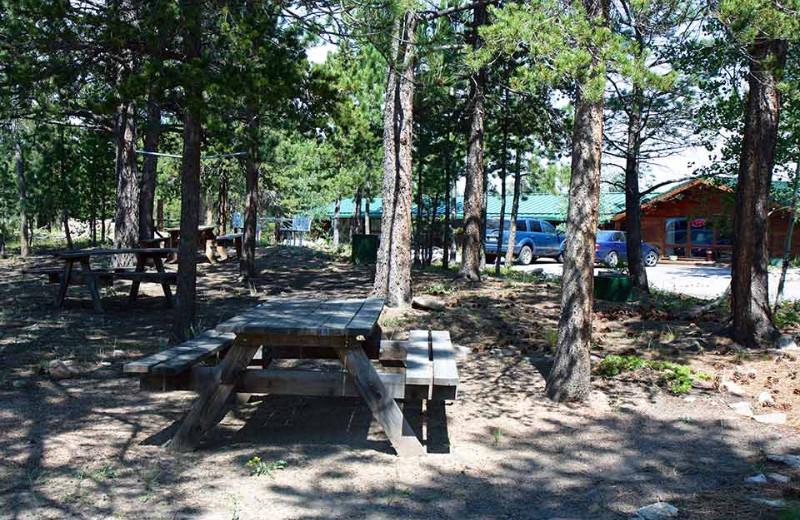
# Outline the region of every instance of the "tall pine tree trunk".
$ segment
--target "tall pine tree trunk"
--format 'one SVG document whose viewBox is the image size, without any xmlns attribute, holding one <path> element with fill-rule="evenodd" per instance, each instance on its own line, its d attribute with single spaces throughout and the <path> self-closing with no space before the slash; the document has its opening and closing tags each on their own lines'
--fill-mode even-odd
<svg viewBox="0 0 800 520">
<path fill-rule="evenodd" d="M 413 264 L 417 266 L 421 265 L 422 261 L 421 257 L 422 253 L 423 229 L 423 218 L 422 214 L 423 210 L 423 164 L 420 160 L 417 169 L 418 170 L 417 185 L 417 200 L 416 223 L 414 237 L 414 257 Z"/>
<path fill-rule="evenodd" d="M 155 226 L 154 221 L 154 206 L 157 176 L 158 155 L 145 154 L 142 161 L 142 174 L 139 204 L 139 233 L 140 239 L 153 239 Z M 144 130 L 144 151 L 156 153 L 159 145 L 161 126 L 161 108 L 155 91 L 151 89 L 147 102 L 147 118 Z"/>
<path fill-rule="evenodd" d="M 114 246 L 119 249 L 126 248 L 135 248 L 138 244 L 139 234 L 138 230 L 139 220 L 139 183 L 135 150 L 136 137 L 135 132 L 135 110 L 132 102 L 124 102 L 117 107 L 115 136 L 116 140 L 116 210 L 114 234 Z M 114 267 L 128 266 L 133 264 L 135 256 L 128 254 L 114 256 Z"/>
<path fill-rule="evenodd" d="M 800 186 L 800 161 L 797 161 L 793 184 L 793 189 L 791 201 L 789 209 L 789 223 L 785 240 L 781 268 L 781 273 L 775 299 L 774 313 L 777 313 L 783 298 L 784 289 L 789 266 L 791 258 L 791 251 L 794 228 L 795 228 L 798 206 L 798 201 Z"/>
<path fill-rule="evenodd" d="M 500 176 L 501 184 L 501 202 L 499 232 L 496 250 L 495 267 L 495 273 L 499 276 L 501 269 L 501 260 L 502 256 L 501 252 L 505 228 L 506 194 L 507 165 L 508 155 L 508 89 L 505 89 L 504 94 L 503 109 L 502 132 L 501 172 Z M 512 265 L 508 264 L 509 268 Z"/>
<path fill-rule="evenodd" d="M 371 194 L 370 190 L 371 186 L 368 180 L 365 190 L 365 198 L 364 221 L 364 234 L 371 234 L 370 209 Z"/>
<path fill-rule="evenodd" d="M 626 228 L 627 238 L 627 261 L 633 287 L 649 293 L 647 274 L 642 257 L 641 234 L 641 203 L 639 185 L 639 165 L 641 130 L 642 108 L 644 100 L 641 88 L 635 85 L 633 89 L 632 100 L 629 115 L 625 171 Z"/>
<path fill-rule="evenodd" d="M 737 187 L 737 201 L 734 218 L 731 309 L 733 321 L 733 338 L 736 342 L 749 347 L 768 347 L 778 337 L 779 332 L 773 323 L 768 296 L 768 237 L 770 192 L 781 100 L 778 82 L 786 60 L 787 46 L 785 41 L 775 40 L 766 40 L 755 43 L 750 49 L 749 91 L 745 117 L 745 125 Z"/>
<path fill-rule="evenodd" d="M 572 146 L 571 176 L 567 222 L 567 234 L 562 281 L 561 306 L 556 354 L 553 367 L 548 377 L 546 391 L 548 397 L 557 401 L 581 401 L 587 398 L 590 388 L 590 345 L 592 328 L 593 284 L 594 260 L 599 202 L 601 161 L 603 141 L 603 98 L 595 100 L 587 97 L 583 85 L 579 83 L 576 96 Z M 588 17 L 608 19 L 608 0 L 583 0 Z M 599 62 L 596 49 L 589 49 L 593 56 L 588 81 L 595 80 L 600 75 L 605 73 Z"/>
<path fill-rule="evenodd" d="M 362 227 L 362 205 L 363 189 L 360 184 L 356 191 L 355 196 L 355 204 L 354 213 L 350 230 L 350 238 L 352 244 L 352 236 L 355 234 L 361 234 L 362 232 L 361 225 Z"/>
<path fill-rule="evenodd" d="M 25 175 L 25 167 L 22 142 L 19 132 L 18 123 L 14 124 L 14 158 L 19 206 L 19 214 L 20 222 L 19 226 L 20 238 L 20 257 L 28 257 L 30 253 L 29 247 L 30 243 L 28 228 L 27 201 L 27 193 Z"/>
<path fill-rule="evenodd" d="M 443 247 L 442 256 L 442 265 L 445 270 L 449 269 L 450 260 L 449 256 L 451 237 L 452 233 L 451 228 L 451 172 L 449 154 L 445 153 L 443 156 L 445 175 L 445 205 Z M 448 142 L 450 137 L 448 133 Z"/>
<path fill-rule="evenodd" d="M 341 199 L 341 195 L 337 194 L 335 201 L 335 205 L 333 218 L 332 223 L 332 244 L 334 249 L 338 249 L 340 244 L 340 227 Z"/>
<path fill-rule="evenodd" d="M 484 103 L 486 79 L 486 70 L 482 68 L 472 74 L 470 81 L 470 99 L 468 109 L 470 122 L 467 139 L 466 181 L 463 206 L 465 235 L 460 270 L 460 275 L 469 280 L 480 280 L 480 268 L 484 260 L 482 252 L 483 230 L 484 169 L 483 158 L 484 134 Z M 472 44 L 474 51 L 482 48 L 482 40 L 478 32 L 480 26 L 486 23 L 487 13 L 485 4 L 476 4 L 474 9 Z"/>
<path fill-rule="evenodd" d="M 409 10 L 395 24 L 395 37 L 388 74 L 384 116 L 383 199 L 382 203 L 381 240 L 377 261 L 373 294 L 384 298 L 388 306 L 395 307 L 407 305 L 411 302 L 411 228 L 413 109 L 415 62 L 415 43 L 418 20 L 416 12 Z"/>
<path fill-rule="evenodd" d="M 242 257 L 240 261 L 240 273 L 243 277 L 248 278 L 255 276 L 256 238 L 259 201 L 259 167 L 258 158 L 259 124 L 257 115 L 254 108 L 251 108 L 248 115 L 248 153 L 245 160 L 246 194 Z"/>
<path fill-rule="evenodd" d="M 181 171 L 181 211 L 177 290 L 175 317 L 175 335 L 183 341 L 195 323 L 196 307 L 197 246 L 195 238 L 198 232 L 200 205 L 200 168 L 202 120 L 200 113 L 203 102 L 203 89 L 200 83 L 186 78 L 184 86 L 185 98 L 183 120 L 183 149 Z M 185 62 L 190 64 L 201 59 L 202 13 L 200 0 L 181 0 L 180 6 L 184 24 L 184 34 Z"/>
<path fill-rule="evenodd" d="M 515 156 L 515 165 L 514 182 L 512 200 L 512 206 L 510 220 L 509 236 L 505 261 L 507 266 L 512 266 L 514 261 L 514 251 L 516 236 L 516 222 L 518 214 L 519 206 L 522 173 L 521 166 L 521 158 L 522 150 L 518 145 Z"/>
</svg>

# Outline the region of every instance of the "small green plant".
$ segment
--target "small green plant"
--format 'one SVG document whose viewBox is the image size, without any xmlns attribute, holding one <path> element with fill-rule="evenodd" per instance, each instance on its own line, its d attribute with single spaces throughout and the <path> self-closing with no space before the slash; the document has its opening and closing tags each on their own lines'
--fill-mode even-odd
<svg viewBox="0 0 800 520">
<path fill-rule="evenodd" d="M 258 476 L 267 475 L 272 476 L 275 471 L 285 469 L 286 465 L 286 461 L 280 460 L 269 462 L 263 461 L 260 457 L 256 456 L 249 460 L 248 460 L 246 464 L 250 471 L 251 476 Z"/>
<path fill-rule="evenodd" d="M 782 511 L 779 515 L 779 520 L 800 520 L 800 507 L 796 506 L 792 506 Z"/>
<path fill-rule="evenodd" d="M 442 283 L 435 283 L 429 285 L 424 289 L 424 293 L 436 296 L 442 296 L 450 294 L 456 291 L 456 288 Z"/>
<path fill-rule="evenodd" d="M 555 350 L 557 346 L 558 340 L 558 329 L 549 328 L 545 330 L 545 338 L 551 350 Z"/>
<path fill-rule="evenodd" d="M 503 434 L 501 430 L 497 427 L 492 427 L 491 432 L 492 437 L 494 446 L 498 446 L 501 442 L 503 438 Z"/>
<path fill-rule="evenodd" d="M 597 374 L 604 377 L 612 377 L 627 371 L 635 371 L 640 368 L 645 367 L 662 373 L 659 379 L 659 383 L 667 387 L 669 391 L 675 394 L 685 394 L 689 392 L 695 379 L 708 379 L 710 375 L 695 372 L 691 367 L 669 362 L 645 360 L 636 356 L 629 356 L 609 355 L 602 360 L 596 370 Z"/>
<path fill-rule="evenodd" d="M 781 304 L 774 316 L 774 321 L 777 326 L 781 328 L 789 326 L 795 326 L 800 325 L 800 302 L 796 301 L 786 301 Z"/>
</svg>

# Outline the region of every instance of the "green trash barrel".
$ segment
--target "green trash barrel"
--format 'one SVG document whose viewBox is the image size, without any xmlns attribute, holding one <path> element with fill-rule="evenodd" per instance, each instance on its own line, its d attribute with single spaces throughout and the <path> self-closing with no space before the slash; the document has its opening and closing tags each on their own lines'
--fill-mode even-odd
<svg viewBox="0 0 800 520">
<path fill-rule="evenodd" d="M 369 234 L 354 234 L 352 238 L 352 261 L 356 264 L 372 264 L 376 263 L 379 244 L 379 235 Z"/>
<path fill-rule="evenodd" d="M 606 276 L 601 274 L 594 277 L 594 297 L 601 300 L 616 302 L 623 302 L 633 300 L 632 282 L 629 276 L 611 274 Z"/>
</svg>

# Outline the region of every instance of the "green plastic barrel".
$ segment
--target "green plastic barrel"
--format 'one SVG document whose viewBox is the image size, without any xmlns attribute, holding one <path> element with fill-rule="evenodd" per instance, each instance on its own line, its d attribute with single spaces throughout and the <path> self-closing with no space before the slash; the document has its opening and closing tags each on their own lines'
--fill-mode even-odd
<svg viewBox="0 0 800 520">
<path fill-rule="evenodd" d="M 367 234 L 354 234 L 352 238 L 352 261 L 356 264 L 372 264 L 376 263 L 379 244 L 379 235 Z"/>
<path fill-rule="evenodd" d="M 616 302 L 623 302 L 633 300 L 632 281 L 628 276 L 616 275 L 598 275 L 594 277 L 594 297 L 601 300 Z"/>
</svg>

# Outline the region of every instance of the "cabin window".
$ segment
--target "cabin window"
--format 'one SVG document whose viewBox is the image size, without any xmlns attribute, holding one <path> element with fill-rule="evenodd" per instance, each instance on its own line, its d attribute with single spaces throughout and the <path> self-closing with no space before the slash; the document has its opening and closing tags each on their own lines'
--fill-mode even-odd
<svg viewBox="0 0 800 520">
<path fill-rule="evenodd" d="M 699 217 L 684 217 L 670 218 L 666 220 L 665 255 L 670 256 L 701 258 L 706 258 L 708 249 L 713 250 L 713 257 L 718 260 L 730 259 L 732 239 L 732 230 L 728 219 L 718 215 L 713 218 Z"/>
<path fill-rule="evenodd" d="M 687 231 L 688 223 L 686 218 L 672 218 L 666 220 L 666 255 L 671 256 L 686 256 Z"/>
</svg>

